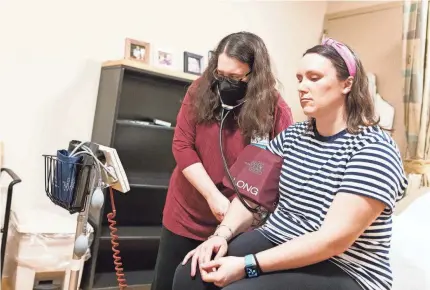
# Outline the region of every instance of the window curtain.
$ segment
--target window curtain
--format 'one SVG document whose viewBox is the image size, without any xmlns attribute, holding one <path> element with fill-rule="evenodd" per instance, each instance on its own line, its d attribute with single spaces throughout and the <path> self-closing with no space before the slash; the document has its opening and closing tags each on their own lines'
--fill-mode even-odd
<svg viewBox="0 0 430 290">
<path fill-rule="evenodd" d="M 423 186 L 430 187 L 430 170 L 429 147 L 430 139 L 429 122 L 430 100 L 430 56 L 429 1 L 420 0 L 416 1 L 405 0 L 403 4 L 403 53 L 404 101 L 407 150 L 404 162 L 405 170 L 409 176 L 409 182 L 408 191 L 416 189 Z"/>
</svg>

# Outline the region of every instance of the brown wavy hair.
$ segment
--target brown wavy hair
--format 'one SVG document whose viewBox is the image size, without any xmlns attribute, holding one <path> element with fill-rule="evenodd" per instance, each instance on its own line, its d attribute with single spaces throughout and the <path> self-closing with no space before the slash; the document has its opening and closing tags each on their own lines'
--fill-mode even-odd
<svg viewBox="0 0 430 290">
<path fill-rule="evenodd" d="M 354 56 L 356 64 L 356 74 L 353 79 L 351 90 L 345 98 L 347 122 L 347 131 L 350 133 L 355 134 L 361 131 L 360 126 L 373 126 L 379 124 L 380 119 L 375 117 L 375 113 L 373 99 L 369 92 L 368 79 L 363 66 L 360 60 L 353 50 L 347 46 Z M 338 52 L 334 48 L 329 45 L 316 45 L 306 51 L 303 55 L 314 53 L 329 59 L 335 68 L 337 73 L 338 80 L 343 81 L 347 79 L 350 75 L 345 62 Z M 313 120 L 309 124 L 314 124 Z"/>
<path fill-rule="evenodd" d="M 213 74 L 214 70 L 217 68 L 218 58 L 220 54 L 225 53 L 228 57 L 236 59 L 241 62 L 249 65 L 251 72 L 248 76 L 247 92 L 245 97 L 246 101 L 241 107 L 237 117 L 238 121 L 237 123 L 244 137 L 249 138 L 255 135 L 261 137 L 266 134 L 270 134 L 274 124 L 274 112 L 277 102 L 279 94 L 276 89 L 276 80 L 272 72 L 270 58 L 266 47 L 262 39 L 256 35 L 248 32 L 239 32 L 228 35 L 221 40 L 214 51 L 213 57 L 210 59 L 207 67 L 198 83 L 195 93 L 194 107 L 194 115 L 198 124 L 209 123 L 218 121 L 221 104 L 218 96 L 215 92 L 217 82 Z"/>
</svg>

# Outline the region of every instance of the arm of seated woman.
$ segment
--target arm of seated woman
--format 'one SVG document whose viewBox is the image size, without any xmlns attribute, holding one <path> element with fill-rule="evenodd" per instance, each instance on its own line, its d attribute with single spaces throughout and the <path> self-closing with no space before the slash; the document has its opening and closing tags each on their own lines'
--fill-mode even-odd
<svg viewBox="0 0 430 290">
<path fill-rule="evenodd" d="M 256 257 L 263 272 L 267 272 L 297 268 L 320 262 L 342 253 L 351 246 L 354 242 L 370 225 L 380 214 L 386 206 L 383 202 L 375 199 L 359 195 L 344 193 L 338 193 L 331 206 L 326 216 L 324 223 L 318 231 L 306 234 L 271 249 L 256 254 Z"/>
<path fill-rule="evenodd" d="M 323 223 L 318 231 L 306 234 L 279 246 L 256 255 L 263 272 L 291 269 L 317 263 L 342 253 L 350 247 L 381 213 L 386 208 L 392 212 L 399 197 L 403 194 L 406 184 L 406 180 L 399 155 L 395 148 L 387 142 L 375 142 L 367 145 L 359 150 L 347 163 L 343 179 L 338 192 L 334 198 L 326 215 Z"/>
</svg>

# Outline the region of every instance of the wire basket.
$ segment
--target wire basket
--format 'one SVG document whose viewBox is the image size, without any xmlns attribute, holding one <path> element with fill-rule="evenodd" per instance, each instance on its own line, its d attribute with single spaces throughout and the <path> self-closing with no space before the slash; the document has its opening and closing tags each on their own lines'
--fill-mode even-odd
<svg viewBox="0 0 430 290">
<path fill-rule="evenodd" d="M 81 162 L 82 158 L 77 158 L 74 160 L 61 160 L 58 156 L 52 155 L 43 155 L 45 159 L 45 190 L 47 195 L 53 203 L 69 211 L 71 214 L 84 211 L 88 197 L 91 191 L 94 174 L 94 165 L 85 165 Z"/>
</svg>

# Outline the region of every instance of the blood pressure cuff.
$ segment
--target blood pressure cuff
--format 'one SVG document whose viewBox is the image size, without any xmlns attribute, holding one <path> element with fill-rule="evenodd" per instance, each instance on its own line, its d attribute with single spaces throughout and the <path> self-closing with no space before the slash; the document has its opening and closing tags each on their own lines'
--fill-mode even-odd
<svg viewBox="0 0 430 290">
<path fill-rule="evenodd" d="M 271 213 L 275 210 L 279 200 L 279 186 L 280 174 L 283 158 L 255 145 L 247 145 L 240 154 L 234 164 L 229 168 L 230 174 L 234 181 L 236 188 L 232 183 L 228 175 L 223 177 L 223 185 L 241 195 L 246 199 L 265 208 Z"/>
</svg>

